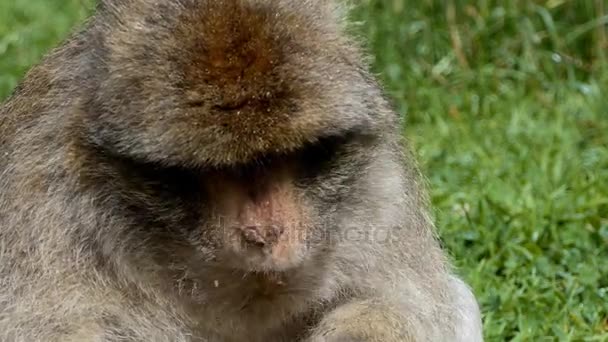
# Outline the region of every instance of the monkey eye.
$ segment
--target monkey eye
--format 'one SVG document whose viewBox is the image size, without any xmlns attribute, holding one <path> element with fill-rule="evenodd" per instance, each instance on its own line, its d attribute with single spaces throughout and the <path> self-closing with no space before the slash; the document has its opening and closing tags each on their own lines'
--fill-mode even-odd
<svg viewBox="0 0 608 342">
<path fill-rule="evenodd" d="M 306 147 L 300 152 L 299 157 L 303 172 L 302 176 L 308 179 L 312 178 L 329 170 L 333 166 L 334 162 L 347 152 L 345 147 L 356 137 L 352 134 L 346 134 L 342 135 L 335 135 L 323 137 L 316 142 Z"/>
<path fill-rule="evenodd" d="M 114 161 L 120 166 L 125 178 L 135 179 L 145 186 L 146 191 L 153 191 L 159 194 L 190 195 L 196 192 L 192 191 L 200 188 L 199 170 L 178 166 L 169 166 L 158 163 L 140 159 L 116 156 L 114 156 Z"/>
</svg>

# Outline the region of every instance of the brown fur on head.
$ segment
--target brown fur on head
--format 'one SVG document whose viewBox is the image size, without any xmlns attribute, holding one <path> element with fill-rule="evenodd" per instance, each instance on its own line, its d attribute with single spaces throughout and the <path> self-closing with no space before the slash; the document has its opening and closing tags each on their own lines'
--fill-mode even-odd
<svg viewBox="0 0 608 342">
<path fill-rule="evenodd" d="M 343 29 L 333 17 L 338 15 L 339 7 L 333 1 L 301 1 L 270 0 L 198 1 L 193 0 L 165 1 L 134 1 L 115 4 L 108 0 L 105 6 L 109 19 L 100 35 L 105 47 L 96 53 L 105 67 L 99 70 L 100 89 L 88 103 L 95 142 L 139 159 L 174 164 L 225 166 L 250 162 L 263 155 L 294 151 L 327 135 L 340 135 L 352 130 L 369 130 L 382 123 L 370 118 L 378 114 L 362 110 L 352 111 L 353 107 L 365 109 L 370 89 L 361 86 L 365 68 L 359 64 L 361 59 L 352 43 L 338 33 Z"/>
</svg>

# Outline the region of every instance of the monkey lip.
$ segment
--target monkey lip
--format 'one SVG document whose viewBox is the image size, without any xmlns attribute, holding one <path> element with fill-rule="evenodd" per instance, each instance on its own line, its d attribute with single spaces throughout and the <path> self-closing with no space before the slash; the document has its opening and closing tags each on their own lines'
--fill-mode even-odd
<svg viewBox="0 0 608 342">
<path fill-rule="evenodd" d="M 301 264 L 303 260 L 278 260 L 270 256 L 266 253 L 262 251 L 252 251 L 247 253 L 237 254 L 229 252 L 223 254 L 220 260 L 220 263 L 227 266 L 232 269 L 243 271 L 247 273 L 266 273 L 270 272 L 279 273 L 283 273 L 297 268 Z"/>
</svg>

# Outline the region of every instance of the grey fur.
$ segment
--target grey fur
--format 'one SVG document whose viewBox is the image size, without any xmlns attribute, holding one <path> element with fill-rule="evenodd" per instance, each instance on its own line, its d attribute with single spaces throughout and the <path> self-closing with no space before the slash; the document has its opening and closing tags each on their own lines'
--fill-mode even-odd
<svg viewBox="0 0 608 342">
<path fill-rule="evenodd" d="M 111 341 L 181 342 L 284 341 L 334 342 L 343 341 L 482 341 L 479 311 L 472 293 L 451 271 L 436 238 L 414 162 L 401 135 L 400 122 L 368 70 L 360 49 L 344 31 L 343 8 L 330 1 L 297 0 L 105 0 L 85 27 L 33 68 L 0 111 L 0 342 Z M 222 262 L 224 227 L 216 222 L 211 204 L 194 190 L 198 171 L 257 162 L 262 154 L 286 155 L 338 136 L 335 154 L 320 167 L 297 164 L 315 173 L 297 184 L 297 196 L 309 210 L 307 231 L 293 265 L 284 269 L 240 270 Z M 285 284 L 261 296 L 272 275 L 282 278 Z M 219 60 L 205 55 L 210 49 L 219 51 Z M 222 127 L 215 118 L 228 119 Z"/>
</svg>

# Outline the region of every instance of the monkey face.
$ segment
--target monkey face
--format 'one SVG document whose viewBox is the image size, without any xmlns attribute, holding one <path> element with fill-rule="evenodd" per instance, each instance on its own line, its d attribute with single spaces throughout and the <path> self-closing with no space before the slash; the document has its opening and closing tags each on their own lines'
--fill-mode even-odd
<svg viewBox="0 0 608 342">
<path fill-rule="evenodd" d="M 331 249 L 341 236 L 345 210 L 356 210 L 356 205 L 344 199 L 359 196 L 357 183 L 365 177 L 365 170 L 371 161 L 369 153 L 373 152 L 374 138 L 357 131 L 346 135 L 327 137 L 294 152 L 285 154 L 269 154 L 252 162 L 222 167 L 206 167 L 170 166 L 104 153 L 90 154 L 96 158 L 88 163 L 95 166 L 95 172 L 83 172 L 83 176 L 95 174 L 102 178 L 97 180 L 85 179 L 83 183 L 112 184 L 100 204 L 108 204 L 122 211 L 116 216 L 122 217 L 127 227 L 116 234 L 107 234 L 115 240 L 105 243 L 110 246 L 139 246 L 125 252 L 146 262 L 154 259 L 158 265 L 176 268 L 195 274 L 211 267 L 238 270 L 248 272 L 287 271 L 296 269 Z M 110 247 L 111 253 L 115 253 L 115 247 Z"/>
<path fill-rule="evenodd" d="M 378 111 L 378 89 L 367 74 L 357 50 L 350 41 L 332 40 L 326 46 L 324 37 L 338 37 L 339 25 L 306 27 L 308 22 L 317 22 L 301 13 L 323 16 L 331 15 L 324 6 L 303 2 L 302 6 L 320 6 L 316 11 L 293 11 L 293 3 L 284 11 L 261 1 L 181 1 L 157 3 L 167 9 L 141 7 L 122 9 L 128 2 L 118 4 L 106 25 L 117 25 L 100 37 L 101 48 L 91 56 L 97 66 L 92 81 L 92 96 L 84 102 L 83 124 L 87 133 L 83 140 L 104 154 L 113 169 L 105 175 L 114 178 L 125 190 L 107 195 L 123 203 L 125 219 L 132 228 L 123 232 L 121 238 L 136 241 L 146 251 L 133 251 L 132 255 L 153 254 L 158 264 L 200 269 L 210 265 L 256 271 L 295 269 L 332 244 L 336 213 L 347 204 L 342 199 L 356 189 L 355 182 L 362 177 L 372 149 L 369 145 L 393 119 L 387 112 Z M 136 12 L 137 21 L 123 16 Z M 284 26 L 299 30 L 283 30 Z"/>
<path fill-rule="evenodd" d="M 208 213 L 203 225 L 215 232 L 217 240 L 222 242 L 217 254 L 219 259 L 235 268 L 258 271 L 282 271 L 297 267 L 320 252 L 330 247 L 339 237 L 339 228 L 334 226 L 334 215 L 340 211 L 341 197 L 348 196 L 357 177 L 350 172 L 341 173 L 343 168 L 362 167 L 369 160 L 356 152 L 366 138 L 354 134 L 327 138 L 293 153 L 270 156 L 253 163 L 225 168 L 215 168 L 205 173 L 203 184 Z"/>
</svg>

